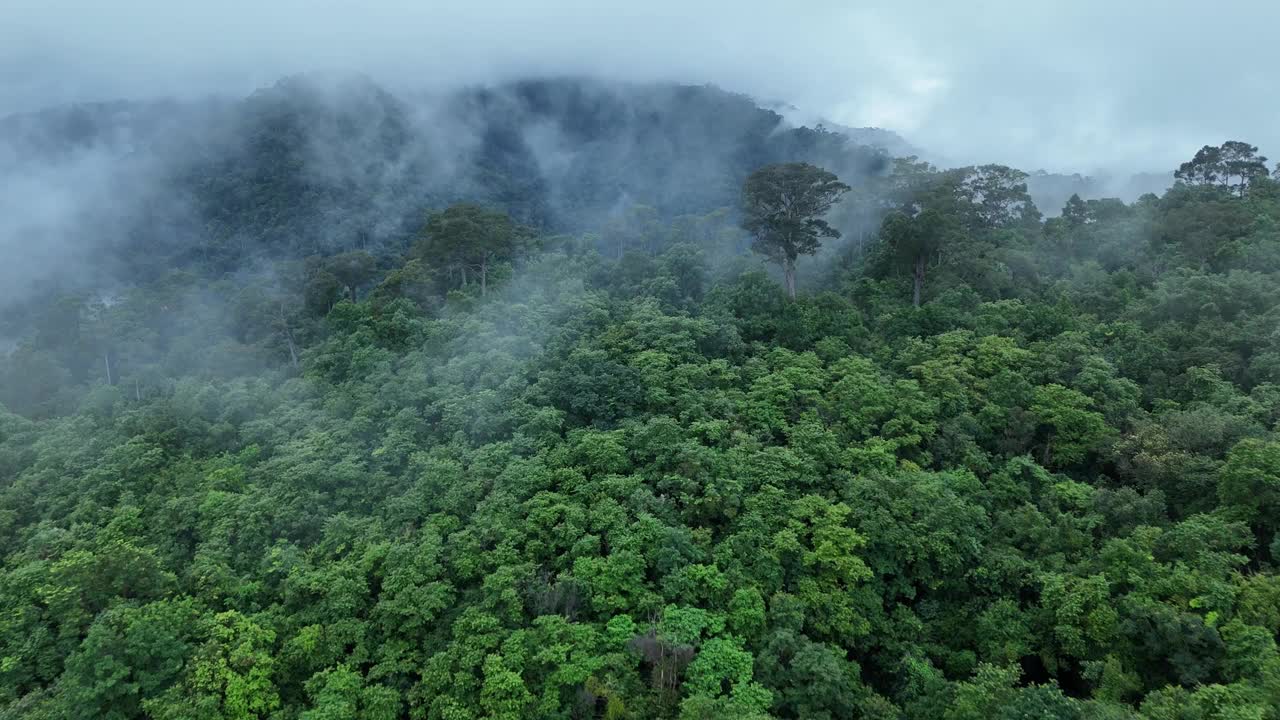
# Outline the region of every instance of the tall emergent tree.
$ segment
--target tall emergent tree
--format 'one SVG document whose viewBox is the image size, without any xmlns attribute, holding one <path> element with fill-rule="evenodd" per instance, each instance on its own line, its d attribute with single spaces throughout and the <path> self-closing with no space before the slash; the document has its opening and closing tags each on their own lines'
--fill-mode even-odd
<svg viewBox="0 0 1280 720">
<path fill-rule="evenodd" d="M 1232 190 L 1243 197 L 1255 179 L 1267 177 L 1266 157 L 1258 155 L 1258 147 L 1239 141 L 1227 141 L 1221 146 L 1205 146 L 1198 151 L 1193 159 L 1182 164 L 1175 173 L 1176 178 L 1192 185 L 1218 185 Z"/>
<path fill-rule="evenodd" d="M 786 163 L 764 166 L 750 175 L 744 185 L 743 196 L 744 217 L 741 226 L 755 237 L 752 249 L 783 266 L 789 298 L 795 299 L 795 265 L 799 254 L 813 254 L 821 246 L 821 237 L 838 238 L 841 234 L 822 218 L 850 187 L 840 181 L 833 173 L 806 163 Z"/>
<path fill-rule="evenodd" d="M 912 276 L 912 301 L 914 307 L 920 307 L 923 293 L 926 269 L 931 256 L 959 236 L 960 232 L 955 221 L 943 213 L 932 209 L 928 209 L 913 217 L 897 210 L 887 216 L 882 225 L 881 233 L 899 263 L 905 263 L 910 269 Z"/>
<path fill-rule="evenodd" d="M 443 259 L 450 271 L 459 270 L 462 286 L 467 286 L 467 269 L 473 270 L 479 277 L 482 296 L 487 294 L 487 274 L 494 263 L 512 259 L 521 231 L 506 213 L 469 203 L 458 203 L 440 212 L 430 214 L 422 232 L 422 237 L 415 251 L 418 257 Z"/>
</svg>

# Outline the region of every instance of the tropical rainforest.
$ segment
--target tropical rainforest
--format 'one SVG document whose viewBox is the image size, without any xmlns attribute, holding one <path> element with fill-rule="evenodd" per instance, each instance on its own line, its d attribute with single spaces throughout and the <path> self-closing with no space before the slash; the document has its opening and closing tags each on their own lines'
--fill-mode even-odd
<svg viewBox="0 0 1280 720">
<path fill-rule="evenodd" d="M 361 82 L 334 92 L 297 77 L 233 103 L 77 106 L 0 122 L 18 156 L 54 163 L 116 146 L 131 209 L 80 217 L 85 237 L 58 276 L 3 306 L 0 369 L 0 718 L 475 720 L 486 718 L 1266 720 L 1280 718 L 1280 184 L 1255 146 L 1234 139 L 1188 157 L 1168 191 L 1130 200 L 1072 197 L 1038 209 L 1021 170 L 995 165 L 943 169 L 830 129 L 793 127 L 745 98 L 711 88 L 533 81 L 421 103 Z"/>
</svg>

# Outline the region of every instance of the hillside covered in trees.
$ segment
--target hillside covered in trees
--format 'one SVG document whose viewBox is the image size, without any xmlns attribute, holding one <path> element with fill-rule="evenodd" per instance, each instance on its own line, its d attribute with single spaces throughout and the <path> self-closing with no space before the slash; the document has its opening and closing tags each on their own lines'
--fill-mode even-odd
<svg viewBox="0 0 1280 720">
<path fill-rule="evenodd" d="M 663 718 L 1266 720 L 1280 717 L 1280 184 L 1256 149 L 1240 141 L 1207 147 L 1177 170 L 1172 189 L 1131 202 L 1073 197 L 1061 208 L 1036 208 L 1023 172 L 998 165 L 945 169 L 850 143 L 839 133 L 788 127 L 744 98 L 706 88 L 613 89 L 570 81 L 471 91 L 445 103 L 411 104 L 367 84 L 334 97 L 293 80 L 233 104 L 101 107 L 5 120 L 9 162 L 126 158 L 130 211 L 75 219 L 102 230 L 42 286 L 4 304 L 0 398 L 0 718 L 308 719 Z"/>
<path fill-rule="evenodd" d="M 202 274 L 258 272 L 265 262 L 360 249 L 381 253 L 405 252 L 427 211 L 460 201 L 496 204 L 520 221 L 554 232 L 597 230 L 628 215 L 665 222 L 735 205 L 746 174 L 767 163 L 798 159 L 817 162 L 847 177 L 882 173 L 888 161 L 884 152 L 822 129 L 794 127 L 746 97 L 710 87 L 610 84 L 584 79 L 533 80 L 433 94 L 393 93 L 367 79 L 296 75 L 240 99 L 82 104 L 0 119 L 0 178 L 8 190 L 0 205 L 0 232 L 30 238 L 38 273 L 0 273 L 5 285 L 55 284 L 76 292 L 149 281 L 170 270 L 198 266 Z M 870 132 L 859 137 L 866 142 L 890 134 Z M 0 305 L 13 292 L 0 289 Z"/>
</svg>

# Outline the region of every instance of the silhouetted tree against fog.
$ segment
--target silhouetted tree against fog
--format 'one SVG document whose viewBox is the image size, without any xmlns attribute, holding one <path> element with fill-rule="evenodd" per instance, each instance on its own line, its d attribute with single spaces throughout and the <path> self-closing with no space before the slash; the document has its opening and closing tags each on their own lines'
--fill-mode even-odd
<svg viewBox="0 0 1280 720">
<path fill-rule="evenodd" d="M 1068 199 L 1061 212 L 1061 216 L 1068 226 L 1075 228 L 1086 224 L 1088 220 L 1088 209 L 1086 203 L 1082 200 L 1078 194 L 1073 193 Z"/>
<path fill-rule="evenodd" d="M 842 182 L 832 173 L 807 163 L 786 163 L 766 166 L 750 174 L 744 186 L 743 194 L 744 218 L 741 226 L 755 237 L 752 249 L 783 266 L 788 297 L 795 299 L 795 263 L 800 254 L 814 254 L 821 245 L 820 237 L 837 238 L 841 235 L 822 218 L 850 187 Z"/>
<path fill-rule="evenodd" d="M 1254 181 L 1268 176 L 1266 157 L 1258 155 L 1258 148 L 1242 141 L 1227 141 L 1221 146 L 1204 146 L 1196 154 L 1193 159 L 1182 164 L 1175 173 L 1176 178 L 1192 185 L 1219 185 L 1224 188 L 1233 188 L 1242 197 Z"/>
</svg>

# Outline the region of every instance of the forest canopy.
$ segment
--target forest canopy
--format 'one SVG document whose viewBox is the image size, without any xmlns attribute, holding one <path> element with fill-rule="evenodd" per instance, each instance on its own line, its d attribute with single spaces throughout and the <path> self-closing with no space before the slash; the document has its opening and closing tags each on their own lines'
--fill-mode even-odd
<svg viewBox="0 0 1280 720">
<path fill-rule="evenodd" d="M 0 364 L 0 717 L 327 720 L 582 718 L 1278 719 L 1280 714 L 1280 184 L 1247 142 L 1208 146 L 1179 169 L 1173 188 L 1132 201 L 1072 196 L 1062 208 L 1036 208 L 1024 172 L 997 164 L 950 169 L 854 147 L 827 130 L 771 135 L 730 96 L 692 94 L 743 122 L 712 185 L 701 185 L 709 165 L 686 158 L 691 193 L 599 194 L 609 126 L 633 127 L 602 103 L 573 132 L 598 162 L 571 165 L 556 188 L 535 181 L 496 114 L 476 158 L 474 196 L 422 195 L 406 225 L 362 224 L 378 207 L 360 189 L 300 171 L 304 132 L 351 133 L 358 113 L 325 115 L 319 131 L 269 94 L 250 101 L 251 142 L 228 156 L 211 152 L 180 179 L 201 219 L 198 244 L 174 246 L 167 221 L 112 248 L 126 281 L 43 291 L 5 312 L 3 329 L 15 342 Z M 524 113 L 555 112 L 582 99 L 557 85 L 525 87 Z M 670 152 L 690 126 L 663 116 L 636 135 Z M 404 143 L 395 103 L 371 92 L 386 107 L 380 147 Z M 499 99 L 478 93 L 467 111 L 484 112 Z"/>
</svg>

